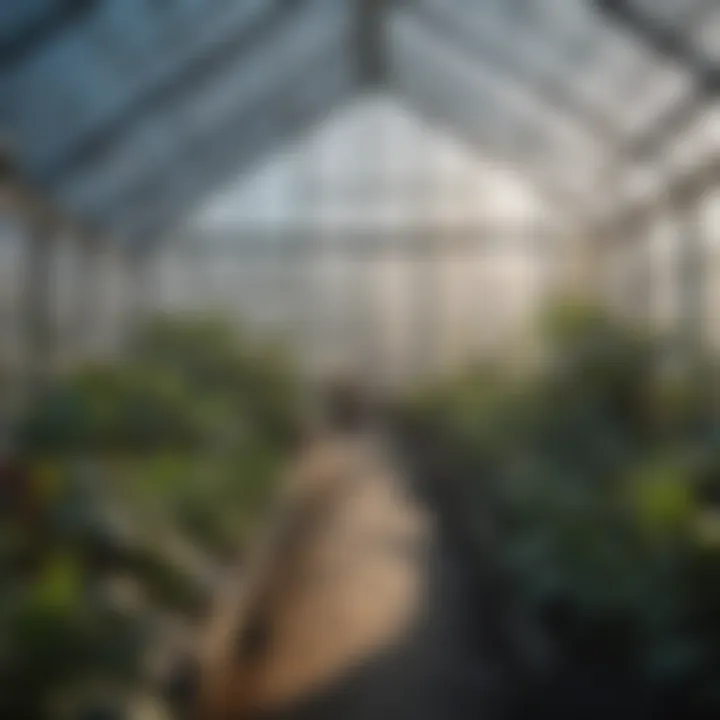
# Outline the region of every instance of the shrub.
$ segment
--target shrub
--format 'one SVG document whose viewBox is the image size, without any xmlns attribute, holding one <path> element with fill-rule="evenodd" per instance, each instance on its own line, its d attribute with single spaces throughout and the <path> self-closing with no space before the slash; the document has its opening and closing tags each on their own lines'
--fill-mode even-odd
<svg viewBox="0 0 720 720">
<path fill-rule="evenodd" d="M 719 509 L 712 504 L 720 484 L 720 420 L 711 388 L 717 387 L 711 361 L 704 361 L 705 375 L 668 371 L 662 344 L 591 308 L 559 307 L 543 321 L 548 347 L 547 362 L 527 376 L 511 376 L 498 369 L 473 371 L 433 389 L 411 405 L 408 413 L 447 439 L 448 454 L 463 461 L 455 483 L 478 524 L 487 522 L 487 502 L 493 503 L 499 554 L 529 625 L 548 639 L 557 674 L 551 681 L 554 713 L 563 694 L 573 694 L 591 677 L 595 690 L 585 692 L 587 707 L 601 707 L 607 697 L 619 698 L 615 711 L 637 718 L 639 702 L 649 717 L 717 717 L 720 712 L 720 603 L 720 550 L 711 530 Z M 483 564 L 483 547 L 478 543 L 475 563 Z M 470 527 L 469 537 L 484 538 L 488 535 Z"/>
</svg>

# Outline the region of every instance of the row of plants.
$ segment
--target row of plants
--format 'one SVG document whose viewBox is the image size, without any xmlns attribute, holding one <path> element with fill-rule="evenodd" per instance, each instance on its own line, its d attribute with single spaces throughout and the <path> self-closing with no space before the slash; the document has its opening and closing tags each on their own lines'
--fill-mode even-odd
<svg viewBox="0 0 720 720">
<path fill-rule="evenodd" d="M 508 580 L 519 651 L 533 663 L 532 687 L 524 674 L 512 687 L 519 717 L 531 710 L 555 716 L 717 718 L 720 710 L 720 457 L 719 373 L 710 358 L 691 357 L 590 307 L 565 302 L 543 318 L 544 360 L 531 371 L 495 366 L 476 367 L 419 392 L 405 407 L 405 417 L 442 442 L 443 467 L 452 468 L 450 479 L 477 568 L 486 566 L 489 554 Z M 15 427 L 14 453 L 0 460 L 0 717 L 34 720 L 123 716 L 128 697 L 150 683 L 144 663 L 148 648 L 157 645 L 161 619 L 198 613 L 214 570 L 235 559 L 272 496 L 287 442 L 297 427 L 302 398 L 293 369 L 281 352 L 216 321 L 188 318 L 155 320 L 139 331 L 125 357 L 81 369 L 54 381 L 35 398 Z M 440 513 L 445 485 L 435 495 Z M 480 607 L 478 625 L 488 624 Z"/>
<path fill-rule="evenodd" d="M 423 390 L 408 403 L 409 417 L 443 440 L 447 461 L 456 468 L 452 478 L 479 566 L 486 562 L 489 519 L 493 526 L 493 551 L 512 592 L 515 630 L 526 635 L 517 645 L 536 664 L 541 690 L 527 688 L 524 699 L 556 716 L 591 716 L 711 718 L 720 717 L 720 416 L 717 392 L 720 376 L 712 358 L 692 357 L 587 305 L 562 302 L 542 317 L 545 357 L 532 371 L 520 373 L 496 366 L 476 368 Z"/>
<path fill-rule="evenodd" d="M 287 442 L 296 428 L 300 385 L 282 351 L 217 320 L 202 318 L 160 318 L 139 329 L 125 356 L 80 368 L 49 383 L 27 407 L 13 429 L 13 451 L 0 459 L 0 717 L 45 720 L 58 718 L 123 717 L 129 698 L 152 683 L 145 666 L 147 651 L 163 641 L 159 629 L 168 617 L 191 618 L 201 611 L 215 571 L 236 560 L 254 523 L 260 518 L 272 496 Z"/>
</svg>

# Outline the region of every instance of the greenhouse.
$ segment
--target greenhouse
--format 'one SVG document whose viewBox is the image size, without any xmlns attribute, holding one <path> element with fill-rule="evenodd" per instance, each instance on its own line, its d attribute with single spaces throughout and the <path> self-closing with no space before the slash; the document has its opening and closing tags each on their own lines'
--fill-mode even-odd
<svg viewBox="0 0 720 720">
<path fill-rule="evenodd" d="M 720 313 L 720 66 L 720 3 L 708 0 L 8 0 L 0 5 L 0 720 L 239 720 L 244 718 L 423 720 L 530 717 L 720 718 Z M 237 583 L 240 589 L 221 614 L 214 603 Z M 212 635 L 216 644 L 207 657 L 197 650 Z M 227 623 L 209 632 L 208 617 Z"/>
</svg>

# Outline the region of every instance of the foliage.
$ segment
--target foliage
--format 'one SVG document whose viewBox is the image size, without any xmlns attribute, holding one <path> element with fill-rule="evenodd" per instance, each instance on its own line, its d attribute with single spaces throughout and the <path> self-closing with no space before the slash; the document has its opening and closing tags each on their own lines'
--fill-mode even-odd
<svg viewBox="0 0 720 720">
<path fill-rule="evenodd" d="M 517 590 L 522 611 L 548 640 L 557 676 L 551 682 L 555 699 L 579 683 L 579 674 L 593 678 L 599 694 L 619 698 L 620 710 L 637 718 L 639 697 L 650 717 L 717 717 L 720 708 L 720 545 L 710 528 L 720 509 L 713 505 L 720 489 L 720 423 L 714 391 L 720 378 L 705 361 L 702 374 L 671 368 L 661 343 L 591 308 L 560 306 L 542 320 L 549 351 L 542 366 L 520 378 L 495 367 L 472 371 L 431 389 L 411 403 L 410 414 L 447 438 L 452 454 L 464 462 L 458 481 L 466 504 L 476 508 L 474 522 L 486 522 L 480 504 L 493 503 L 503 567 Z M 590 695 L 588 702 L 602 707 L 599 697 Z M 476 547 L 478 564 L 484 549 Z"/>
<path fill-rule="evenodd" d="M 285 442 L 294 430 L 300 405 L 294 372 L 278 349 L 262 345 L 257 338 L 245 338 L 219 321 L 197 318 L 173 319 L 161 318 L 140 329 L 127 356 L 75 370 L 43 390 L 18 422 L 16 434 L 19 451 L 0 466 L 0 718 L 52 718 L 53 699 L 97 682 L 132 688 L 141 680 L 144 653 L 158 641 L 154 620 L 161 614 L 193 614 L 201 607 L 212 570 L 239 554 L 248 533 L 272 495 Z"/>
</svg>

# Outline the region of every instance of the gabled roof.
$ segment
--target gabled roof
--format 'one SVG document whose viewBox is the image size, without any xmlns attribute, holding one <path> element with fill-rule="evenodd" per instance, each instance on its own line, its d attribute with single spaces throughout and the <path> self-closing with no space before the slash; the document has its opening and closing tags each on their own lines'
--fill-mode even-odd
<svg viewBox="0 0 720 720">
<path fill-rule="evenodd" d="M 374 244 L 379 249 L 405 246 L 405 242 L 428 233 L 443 241 L 467 235 L 468 228 L 473 229 L 472 242 L 522 235 L 537 237 L 552 228 L 566 227 L 554 207 L 553 198 L 544 197 L 522 172 L 457 140 L 453 134 L 441 130 L 391 94 L 362 95 L 331 114 L 328 118 L 297 139 L 274 150 L 272 154 L 200 205 L 174 237 L 175 242 L 187 240 L 191 246 L 212 244 L 247 245 L 262 253 L 328 244 L 343 246 L 343 239 L 360 238 L 360 254 Z"/>
<path fill-rule="evenodd" d="M 592 216 L 604 213 L 624 191 L 623 180 L 653 168 L 673 139 L 687 133 L 717 95 L 720 64 L 720 7 L 715 0 L 220 0 L 17 0 L 0 5 L 0 129 L 22 173 L 72 214 L 136 242 L 151 242 L 201 199 L 286 138 L 313 123 L 371 83 L 381 83 L 408 103 L 464 138 L 514 162 L 578 212 Z"/>
</svg>

